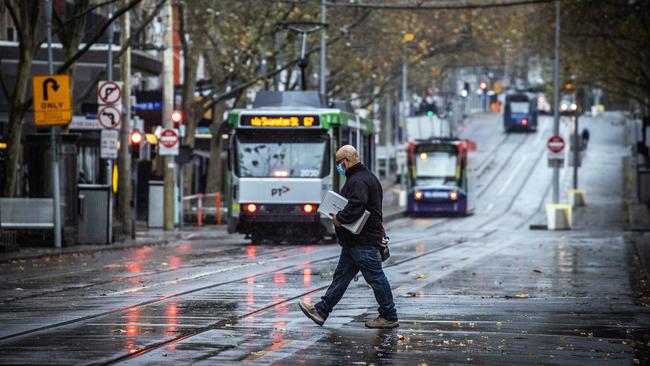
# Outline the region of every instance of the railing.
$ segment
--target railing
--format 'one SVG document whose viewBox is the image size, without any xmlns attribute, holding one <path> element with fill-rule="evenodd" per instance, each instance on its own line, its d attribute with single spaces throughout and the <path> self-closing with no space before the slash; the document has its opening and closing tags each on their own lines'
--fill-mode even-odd
<svg viewBox="0 0 650 366">
<path fill-rule="evenodd" d="M 189 201 L 191 206 L 191 211 L 196 211 L 197 217 L 197 226 L 203 226 L 203 214 L 204 210 L 210 211 L 209 207 L 204 209 L 203 204 L 204 200 L 214 198 L 215 202 L 216 220 L 218 225 L 221 225 L 222 221 L 222 214 L 221 193 L 216 191 L 216 193 L 198 194 L 183 197 L 183 201 Z M 195 205 L 191 204 L 196 201 Z"/>
</svg>

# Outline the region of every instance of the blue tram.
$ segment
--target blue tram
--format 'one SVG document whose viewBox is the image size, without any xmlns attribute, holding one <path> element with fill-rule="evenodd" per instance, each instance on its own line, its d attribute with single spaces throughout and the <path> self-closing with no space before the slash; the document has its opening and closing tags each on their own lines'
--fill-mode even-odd
<svg viewBox="0 0 650 366">
<path fill-rule="evenodd" d="M 431 214 L 448 214 L 467 215 L 475 210 L 475 179 L 471 152 L 476 149 L 476 144 L 472 141 L 453 138 L 435 138 L 426 140 L 418 140 L 409 143 L 407 152 L 409 173 L 408 177 L 407 208 L 406 213 L 410 215 Z"/>
<path fill-rule="evenodd" d="M 508 132 L 517 130 L 524 131 L 536 131 L 538 124 L 538 106 L 537 100 L 534 96 L 530 96 L 524 93 L 507 95 L 506 97 L 504 109 L 504 129 Z"/>
</svg>

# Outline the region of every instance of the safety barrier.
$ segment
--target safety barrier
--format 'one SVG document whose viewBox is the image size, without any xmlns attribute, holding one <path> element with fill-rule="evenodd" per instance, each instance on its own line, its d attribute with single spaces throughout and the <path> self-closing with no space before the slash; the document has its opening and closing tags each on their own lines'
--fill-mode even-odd
<svg viewBox="0 0 650 366">
<path fill-rule="evenodd" d="M 220 225 L 222 221 L 222 208 L 221 195 L 220 191 L 215 193 L 199 194 L 191 195 L 183 197 L 183 201 L 189 201 L 191 206 L 191 211 L 196 211 L 197 219 L 197 226 L 203 226 L 203 215 L 204 211 L 212 211 L 207 207 L 204 208 L 203 203 L 206 199 L 215 198 L 215 211 L 217 224 Z M 193 202 L 196 202 L 196 205 L 192 205 Z"/>
</svg>

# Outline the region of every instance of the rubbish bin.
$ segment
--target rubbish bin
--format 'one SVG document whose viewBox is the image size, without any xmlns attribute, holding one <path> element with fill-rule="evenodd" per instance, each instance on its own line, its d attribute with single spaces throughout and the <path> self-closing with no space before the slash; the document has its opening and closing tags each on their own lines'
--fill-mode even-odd
<svg viewBox="0 0 650 366">
<path fill-rule="evenodd" d="M 78 184 L 78 242 L 82 244 L 108 244 L 112 243 L 112 197 L 110 185 L 96 184 Z"/>
<path fill-rule="evenodd" d="M 148 196 L 148 210 L 147 217 L 148 227 L 153 228 L 163 228 L 164 206 L 164 181 L 149 181 Z"/>
</svg>

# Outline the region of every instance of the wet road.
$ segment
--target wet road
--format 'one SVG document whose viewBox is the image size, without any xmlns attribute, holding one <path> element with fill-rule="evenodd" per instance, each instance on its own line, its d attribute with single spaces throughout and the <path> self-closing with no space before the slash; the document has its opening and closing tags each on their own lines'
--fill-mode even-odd
<svg viewBox="0 0 650 366">
<path fill-rule="evenodd" d="M 626 231 L 622 200 L 624 185 L 622 158 L 628 154 L 619 115 L 582 119 L 592 136 L 580 178 L 588 192 L 588 207 L 575 211 L 575 230 L 562 232 L 530 231 L 527 225 L 544 222 L 543 206 L 550 194 L 550 170 L 546 167 L 545 144 L 551 130 L 551 118 L 543 117 L 537 134 L 502 134 L 498 115 L 477 116 L 462 129 L 461 135 L 478 141 L 477 161 L 479 201 L 475 215 L 462 218 L 401 218 L 389 223 L 392 256 L 384 265 L 393 289 L 401 327 L 388 332 L 364 328 L 365 319 L 377 316 L 373 293 L 362 278 L 354 282 L 322 329 L 304 317 L 296 305 L 299 299 L 316 302 L 330 281 L 340 252 L 337 245 L 252 245 L 239 237 L 213 231 L 168 245 L 152 245 L 120 250 L 0 262 L 0 364 L 229 364 L 245 362 L 265 364 L 489 364 L 649 364 L 650 332 L 647 283 L 641 272 L 633 243 L 650 240 L 647 233 Z M 560 175 L 565 189 L 571 183 L 568 169 Z"/>
</svg>

